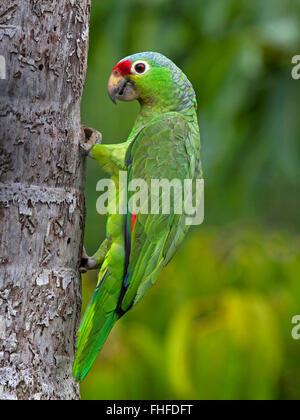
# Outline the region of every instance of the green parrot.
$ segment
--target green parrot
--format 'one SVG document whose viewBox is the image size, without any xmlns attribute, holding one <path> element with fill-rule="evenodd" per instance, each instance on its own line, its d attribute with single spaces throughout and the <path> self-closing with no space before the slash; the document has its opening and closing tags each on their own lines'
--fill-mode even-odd
<svg viewBox="0 0 300 420">
<path fill-rule="evenodd" d="M 139 100 L 140 110 L 128 140 L 120 144 L 102 146 L 100 134 L 91 129 L 85 129 L 88 140 L 83 147 L 111 177 L 117 188 L 118 203 L 126 204 L 133 192 L 119 189 L 119 171 L 127 171 L 128 181 L 138 178 L 149 182 L 153 179 L 181 180 L 190 179 L 202 179 L 202 172 L 200 160 L 200 137 L 196 111 L 197 105 L 195 93 L 191 84 L 182 71 L 170 60 L 161 54 L 153 52 L 146 52 L 132 55 L 121 60 L 113 69 L 108 84 L 108 93 L 113 102 Z M 130 212 L 123 214 L 108 211 L 107 230 L 106 238 L 94 256 L 90 258 L 84 255 L 85 269 L 100 268 L 98 281 L 95 292 L 82 320 L 78 333 L 77 352 L 73 368 L 74 377 L 78 381 L 83 380 L 91 367 L 115 323 L 140 300 L 154 283 L 162 270 L 171 259 L 190 228 L 185 222 L 186 213 L 176 214 L 172 205 L 169 214 L 146 214 Z"/>
</svg>

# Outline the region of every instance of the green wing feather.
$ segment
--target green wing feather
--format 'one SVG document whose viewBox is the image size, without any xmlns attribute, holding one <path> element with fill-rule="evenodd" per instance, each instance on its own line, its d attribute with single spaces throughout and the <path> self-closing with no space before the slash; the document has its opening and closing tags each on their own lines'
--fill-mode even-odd
<svg viewBox="0 0 300 420">
<path fill-rule="evenodd" d="M 151 185 L 151 179 L 166 179 L 170 181 L 176 178 L 182 180 L 195 177 L 195 153 L 190 153 L 190 147 L 200 150 L 197 136 L 193 140 L 193 132 L 187 120 L 178 113 L 169 113 L 155 120 L 142 131 L 129 149 L 126 158 L 130 162 L 131 168 L 128 181 L 135 178 L 141 178 Z M 138 214 L 134 226 L 131 237 L 131 249 L 126 281 L 127 289 L 122 300 L 121 307 L 124 312 L 139 301 L 154 283 L 163 267 L 169 262 L 187 232 L 188 228 L 185 224 L 185 214 L 174 214 L 171 198 L 170 214 L 161 214 L 161 201 L 159 214 Z M 127 224 L 129 224 L 130 212 L 127 216 Z M 161 200 L 161 191 L 158 199 Z M 150 208 L 150 196 L 148 204 Z"/>
</svg>

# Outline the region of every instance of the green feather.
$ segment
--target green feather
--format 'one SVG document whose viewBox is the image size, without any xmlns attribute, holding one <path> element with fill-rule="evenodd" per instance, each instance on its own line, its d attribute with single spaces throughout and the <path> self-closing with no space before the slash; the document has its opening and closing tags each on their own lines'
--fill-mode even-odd
<svg viewBox="0 0 300 420">
<path fill-rule="evenodd" d="M 77 345 L 77 351 L 73 369 L 73 375 L 77 381 L 82 381 L 85 377 L 101 349 L 118 317 L 115 313 L 116 305 L 114 305 L 114 299 L 111 299 L 110 290 L 104 286 L 104 282 L 108 282 L 112 280 L 108 276 L 104 274 L 105 278 L 98 286 L 83 318 L 78 333 L 79 339 Z"/>
</svg>

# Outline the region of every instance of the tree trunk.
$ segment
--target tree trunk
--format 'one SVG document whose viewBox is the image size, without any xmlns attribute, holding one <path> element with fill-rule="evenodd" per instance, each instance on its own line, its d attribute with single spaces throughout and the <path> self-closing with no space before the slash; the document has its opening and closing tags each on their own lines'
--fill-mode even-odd
<svg viewBox="0 0 300 420">
<path fill-rule="evenodd" d="M 82 246 L 84 223 L 84 159 L 79 149 L 79 141 L 84 138 L 80 118 L 80 103 L 85 76 L 87 59 L 90 0 L 0 0 L 0 55 L 4 57 L 6 68 L 6 80 L 0 80 L 0 399 L 79 399 L 79 390 L 71 372 L 75 349 L 75 336 L 80 315 L 81 299 L 81 283 L 78 268 Z"/>
</svg>

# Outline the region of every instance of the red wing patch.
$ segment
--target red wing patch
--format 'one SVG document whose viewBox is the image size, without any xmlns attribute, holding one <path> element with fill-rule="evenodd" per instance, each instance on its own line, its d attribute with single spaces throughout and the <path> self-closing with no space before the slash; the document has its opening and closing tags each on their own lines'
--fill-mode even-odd
<svg viewBox="0 0 300 420">
<path fill-rule="evenodd" d="M 131 233 L 132 233 L 136 220 L 137 215 L 134 213 L 132 213 L 131 222 Z"/>
</svg>

